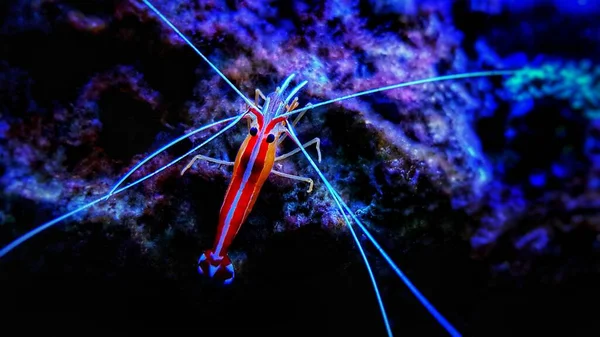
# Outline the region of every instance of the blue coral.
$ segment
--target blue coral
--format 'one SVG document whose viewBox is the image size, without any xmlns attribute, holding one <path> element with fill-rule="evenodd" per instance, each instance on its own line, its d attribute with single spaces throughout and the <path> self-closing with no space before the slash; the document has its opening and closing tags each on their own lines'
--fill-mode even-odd
<svg viewBox="0 0 600 337">
<path fill-rule="evenodd" d="M 527 67 L 508 79 L 505 84 L 512 98 L 516 100 L 526 102 L 527 107 L 517 107 L 518 111 L 531 109 L 532 105 L 532 99 L 552 98 L 567 101 L 574 110 L 581 111 L 589 118 L 600 118 L 600 65 L 594 65 L 589 59 L 577 62 L 549 62 L 533 68 Z"/>
</svg>

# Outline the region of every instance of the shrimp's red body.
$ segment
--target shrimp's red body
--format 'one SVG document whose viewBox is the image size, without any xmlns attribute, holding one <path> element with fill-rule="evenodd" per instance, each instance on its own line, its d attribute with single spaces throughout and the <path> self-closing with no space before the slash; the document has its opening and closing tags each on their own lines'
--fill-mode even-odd
<svg viewBox="0 0 600 337">
<path fill-rule="evenodd" d="M 253 207 L 262 187 L 272 170 L 275 159 L 278 140 L 281 133 L 285 132 L 286 117 L 277 117 L 286 107 L 280 91 L 268 95 L 262 112 L 249 108 L 246 114 L 251 120 L 250 132 L 241 146 L 235 159 L 232 178 L 226 193 L 220 212 L 217 232 L 213 248 L 205 251 L 200 257 L 198 263 L 198 272 L 228 284 L 232 282 L 234 277 L 234 268 L 227 254 L 228 249 L 241 226 L 246 220 Z"/>
</svg>

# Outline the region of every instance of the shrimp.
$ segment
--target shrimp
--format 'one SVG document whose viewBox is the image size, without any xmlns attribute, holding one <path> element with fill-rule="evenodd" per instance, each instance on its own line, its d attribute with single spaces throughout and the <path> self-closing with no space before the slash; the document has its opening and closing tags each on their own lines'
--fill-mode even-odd
<svg viewBox="0 0 600 337">
<path fill-rule="evenodd" d="M 198 272 L 220 279 L 226 284 L 232 283 L 234 276 L 234 269 L 230 259 L 226 253 L 235 236 L 251 211 L 263 185 L 270 173 L 284 177 L 309 183 L 308 194 L 313 190 L 313 179 L 288 174 L 272 169 L 275 162 L 286 158 L 299 151 L 295 150 L 275 158 L 276 146 L 282 140 L 281 135 L 286 132 L 285 126 L 288 118 L 280 116 L 285 108 L 288 113 L 298 106 L 297 97 L 290 105 L 289 100 L 308 82 L 304 81 L 293 90 L 284 100 L 283 93 L 294 76 L 293 74 L 273 93 L 266 97 L 257 88 L 255 102 L 260 111 L 249 107 L 243 115 L 248 119 L 249 133 L 241 146 L 234 162 L 228 162 L 200 155 L 195 156 L 182 171 L 182 175 L 197 160 L 205 160 L 220 164 L 233 166 L 233 176 L 227 190 L 220 214 L 217 233 L 213 249 L 205 251 L 200 257 L 198 263 Z M 316 144 L 320 159 L 319 138 L 315 139 L 303 145 L 304 147 Z M 259 95 L 265 99 L 264 106 L 259 105 Z"/>
<path fill-rule="evenodd" d="M 169 26 L 246 102 L 247 106 L 242 113 L 201 127 L 165 145 L 141 161 L 119 180 L 107 194 L 35 228 L 0 249 L 0 259 L 21 244 L 39 233 L 70 217 L 112 197 L 162 172 L 203 147 L 244 119 L 248 120 L 248 134 L 241 145 L 234 162 L 226 161 L 197 154 L 181 171 L 182 176 L 197 160 L 204 160 L 222 165 L 233 166 L 233 174 L 220 211 L 217 233 L 213 246 L 200 255 L 198 262 L 198 272 L 228 284 L 233 282 L 235 273 L 231 260 L 227 254 L 229 246 L 245 221 L 259 196 L 259 192 L 270 173 L 309 184 L 308 192 L 312 192 L 314 181 L 310 178 L 285 173 L 273 169 L 274 163 L 301 152 L 312 167 L 334 202 L 354 240 L 369 274 L 388 335 L 392 335 L 391 326 L 370 264 L 358 236 L 361 232 L 377 250 L 395 274 L 401 279 L 411 292 L 451 336 L 460 336 L 458 330 L 429 302 L 406 276 L 342 198 L 322 172 L 317 164 L 321 157 L 318 137 L 303 144 L 298 137 L 295 128 L 296 124 L 306 111 L 352 98 L 413 85 L 466 78 L 513 75 L 516 70 L 505 70 L 489 71 L 443 76 L 396 84 L 359 92 L 314 104 L 308 104 L 298 110 L 298 97 L 294 97 L 308 82 L 304 81 L 299 84 L 286 95 L 285 91 L 291 83 L 295 75 L 291 75 L 272 93 L 266 96 L 257 88 L 254 103 L 249 99 L 164 16 L 147 0 L 142 0 L 163 22 Z M 136 170 L 163 151 L 181 141 L 201 132 L 224 124 L 225 127 L 191 150 L 157 170 L 121 188 L 121 186 Z M 277 147 L 288 136 L 299 148 L 277 157 Z M 305 148 L 316 144 L 319 158 L 316 162 Z M 288 117 L 298 115 L 292 123 L 288 123 Z M 259 104 L 259 98 L 263 98 L 263 105 Z M 362 231 L 358 234 L 355 225 Z"/>
</svg>

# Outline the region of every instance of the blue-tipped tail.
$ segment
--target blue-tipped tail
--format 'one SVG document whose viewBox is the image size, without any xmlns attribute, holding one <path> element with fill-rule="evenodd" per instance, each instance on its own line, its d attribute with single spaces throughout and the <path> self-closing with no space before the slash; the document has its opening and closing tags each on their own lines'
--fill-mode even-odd
<svg viewBox="0 0 600 337">
<path fill-rule="evenodd" d="M 200 257 L 198 261 L 198 272 L 203 275 L 211 278 L 218 281 L 222 282 L 227 285 L 232 283 L 235 275 L 234 268 L 231 261 L 227 255 L 219 256 L 211 250 L 206 250 Z"/>
</svg>

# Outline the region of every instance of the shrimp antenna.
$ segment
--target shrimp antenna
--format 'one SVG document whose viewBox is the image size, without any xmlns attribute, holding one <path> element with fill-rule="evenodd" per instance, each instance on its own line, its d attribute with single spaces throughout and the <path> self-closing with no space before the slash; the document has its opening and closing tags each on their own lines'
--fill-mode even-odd
<svg viewBox="0 0 600 337">
<path fill-rule="evenodd" d="M 344 211 L 341 212 L 357 246 L 364 261 L 372 284 L 376 295 L 377 300 L 384 322 L 387 332 L 388 336 L 393 336 L 388 318 L 379 289 L 378 285 L 372 270 L 370 263 L 367 258 L 366 254 L 358 237 L 353 227 Z M 295 135 L 291 125 L 288 125 L 289 130 L 286 132 L 303 151 L 307 155 L 302 144 Z M 341 210 L 342 208 L 338 204 L 338 208 Z M 336 204 L 339 201 L 335 200 Z M 310 157 L 307 158 L 312 161 Z"/>
<path fill-rule="evenodd" d="M 444 318 L 426 298 L 421 293 L 395 263 L 370 233 L 363 224 L 354 214 L 328 181 L 306 150 L 302 147 L 302 143 L 298 139 L 292 125 L 288 123 L 287 126 L 289 136 L 298 144 L 300 149 L 320 178 L 333 198 L 338 208 L 342 214 L 348 213 L 363 232 L 388 263 L 389 265 L 405 284 L 414 295 L 451 336 L 457 337 L 462 336 L 451 324 L 448 320 Z M 346 221 L 350 229 L 351 227 L 350 223 Z M 348 217 L 344 216 L 345 220 Z"/>
<path fill-rule="evenodd" d="M 306 85 L 309 82 L 305 80 L 294 88 L 290 93 L 285 100 L 285 104 L 287 105 L 290 99 L 299 92 L 300 89 Z"/>
<path fill-rule="evenodd" d="M 318 103 L 288 112 L 282 115 L 286 117 L 312 109 L 333 103 L 357 97 L 379 92 L 420 84 L 430 83 L 451 80 L 480 77 L 501 76 L 516 74 L 520 70 L 498 70 L 496 71 L 486 71 L 466 73 L 440 76 L 396 84 L 359 92 L 352 94 L 329 100 Z"/>
<path fill-rule="evenodd" d="M 295 77 L 295 74 L 293 73 L 287 78 L 279 89 L 279 91 L 283 93 L 287 88 L 292 79 Z"/>
<path fill-rule="evenodd" d="M 249 106 L 257 110 L 258 110 L 254 103 L 241 92 L 213 63 L 188 40 L 186 36 L 177 29 L 164 15 L 147 0 L 142 0 L 146 5 L 158 15 L 160 19 L 172 28 L 192 49 L 213 69 L 240 97 L 242 97 Z"/>
<path fill-rule="evenodd" d="M 387 314 L 379 289 L 377 282 L 373 273 L 372 269 L 365 252 L 359 239 L 353 227 L 346 214 L 342 211 L 342 215 L 356 243 L 362 258 L 365 263 L 369 276 L 375 292 L 377 301 L 382 315 L 388 336 L 393 336 L 391 328 Z M 287 132 L 290 136 L 299 146 L 303 148 L 302 142 L 300 143 L 293 130 L 290 124 L 288 132 Z M 341 208 L 337 200 L 334 200 L 338 203 L 338 207 L 341 211 Z"/>
<path fill-rule="evenodd" d="M 172 28 L 191 48 L 207 62 L 210 67 L 217 72 L 219 76 L 225 80 L 236 93 L 244 99 L 249 106 L 259 111 L 253 103 L 235 87 L 221 71 L 207 58 L 169 21 L 166 17 L 147 0 L 142 0 L 145 4 L 157 14 L 159 18 Z M 147 162 L 168 148 L 181 141 L 204 129 L 201 128 L 182 136 L 162 147 L 150 155 L 140 162 L 124 175 L 113 187 L 109 192 L 111 196 L 125 180 L 138 169 Z M 238 118 L 234 116 L 226 121 Z M 220 133 L 218 133 L 212 137 L 220 136 Z M 226 120 L 220 121 L 225 122 Z"/>
<path fill-rule="evenodd" d="M 119 189 L 113 191 L 74 210 L 38 226 L 17 238 L 1 249 L 0 250 L 0 258 L 1 258 L 18 246 L 29 239 L 63 220 L 72 216 L 79 212 L 89 208 L 98 203 L 107 199 L 112 195 L 120 193 L 150 178 L 178 162 L 205 145 L 211 141 L 216 137 L 232 127 L 240 121 L 246 114 L 240 114 L 242 115 L 221 120 L 204 126 L 185 136 L 189 136 L 192 134 L 235 119 L 234 121 L 229 124 L 219 132 L 181 156 L 162 167 L 147 175 Z"/>
<path fill-rule="evenodd" d="M 183 140 L 188 138 L 197 133 L 203 131 L 207 128 L 230 121 L 234 120 L 240 116 L 233 116 L 208 125 L 197 129 L 189 133 L 185 134 L 165 145 L 148 156 L 143 160 L 136 165 L 123 176 L 108 193 L 109 196 L 113 194 L 118 187 L 132 174 L 139 168 L 154 157 L 170 147 Z M 210 141 L 215 138 L 228 129 L 228 127 L 214 134 L 208 141 Z"/>
</svg>

